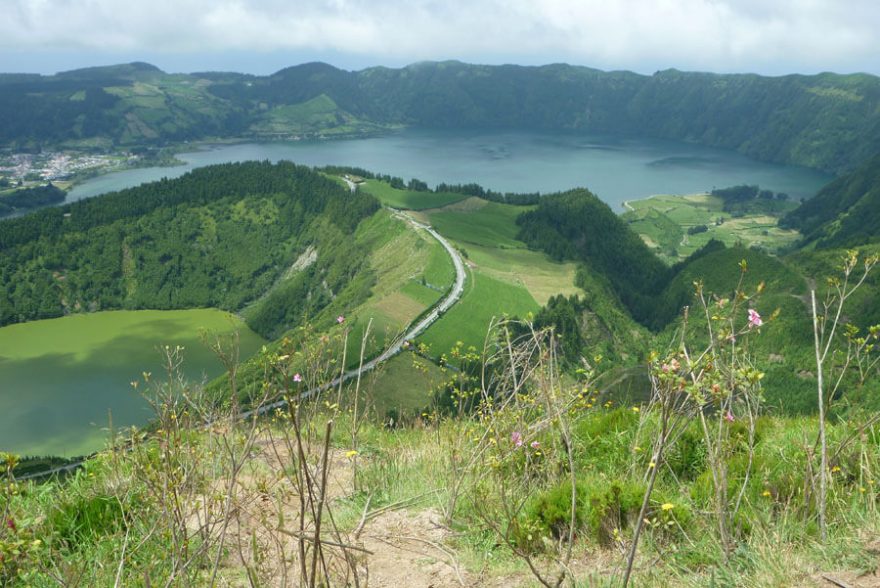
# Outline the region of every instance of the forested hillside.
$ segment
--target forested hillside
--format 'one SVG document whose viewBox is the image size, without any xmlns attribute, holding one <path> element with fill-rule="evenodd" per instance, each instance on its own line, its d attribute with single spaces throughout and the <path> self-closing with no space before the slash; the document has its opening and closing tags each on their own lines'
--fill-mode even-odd
<svg viewBox="0 0 880 588">
<path fill-rule="evenodd" d="M 347 238 L 361 220 L 378 210 L 378 202 L 369 195 L 354 194 L 310 169 L 289 163 L 249 163 L 204 167 L 175 180 L 165 180 L 97 198 L 45 210 L 0 224 L 0 324 L 55 317 L 72 312 L 101 309 L 164 309 L 214 307 L 237 311 L 250 304 L 247 314 L 251 327 L 268 337 L 312 315 L 340 295 L 364 296 L 363 286 L 369 275 L 359 275 L 366 253 L 356 250 Z"/>
<path fill-rule="evenodd" d="M 849 247 L 875 242 L 880 238 L 880 154 L 870 159 L 853 172 L 837 179 L 826 186 L 815 196 L 790 213 L 779 223 L 783 226 L 796 229 L 804 233 L 806 241 L 820 248 Z"/>
<path fill-rule="evenodd" d="M 668 269 L 634 232 L 603 202 L 587 190 L 580 189 L 558 194 L 545 196 L 535 210 L 521 215 L 517 221 L 520 227 L 518 238 L 533 248 L 543 250 L 556 260 L 575 260 L 586 264 L 588 271 L 597 272 L 608 280 L 615 294 L 639 323 L 650 324 L 654 305 L 653 295 L 666 284 Z"/>
<path fill-rule="evenodd" d="M 688 141 L 734 149 L 760 160 L 793 163 L 835 172 L 850 170 L 880 150 L 880 78 L 865 74 L 768 77 L 662 71 L 649 76 L 626 72 L 608 72 L 561 64 L 537 67 L 469 65 L 457 62 L 429 62 L 396 69 L 377 67 L 351 73 L 319 62 L 295 66 L 264 77 L 227 73 L 169 75 L 145 63 L 73 71 L 53 76 L 0 75 L 0 144 L 27 148 L 62 143 L 85 146 L 152 144 L 215 136 L 281 138 L 308 135 L 356 135 L 400 125 L 431 127 L 513 127 L 629 134 Z"/>
</svg>

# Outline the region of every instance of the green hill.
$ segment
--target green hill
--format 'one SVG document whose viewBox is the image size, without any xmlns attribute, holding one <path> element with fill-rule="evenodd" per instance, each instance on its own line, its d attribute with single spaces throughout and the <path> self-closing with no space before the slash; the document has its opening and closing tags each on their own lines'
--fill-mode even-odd
<svg viewBox="0 0 880 588">
<path fill-rule="evenodd" d="M 0 324 L 55 317 L 74 312 L 102 309 L 170 309 L 213 307 L 237 311 L 248 305 L 248 325 L 265 336 L 274 336 L 351 291 L 360 291 L 366 253 L 357 249 L 347 236 L 380 206 L 372 196 L 353 194 L 315 171 L 289 163 L 251 163 L 204 167 L 175 180 L 166 180 L 2 222 L 0 230 Z"/>
</svg>

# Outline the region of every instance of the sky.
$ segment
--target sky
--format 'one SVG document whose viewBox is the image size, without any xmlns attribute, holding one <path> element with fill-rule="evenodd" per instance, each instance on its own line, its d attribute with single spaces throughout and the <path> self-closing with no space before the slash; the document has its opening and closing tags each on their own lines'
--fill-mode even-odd
<svg viewBox="0 0 880 588">
<path fill-rule="evenodd" d="M 418 61 L 455 59 L 472 63 L 533 65 L 559 62 L 648 73 L 667 68 L 721 72 L 752 72 L 770 75 L 827 71 L 880 73 L 880 44 L 875 36 L 880 24 L 880 0 L 134 0 L 0 0 L 0 71 L 48 73 L 82 67 L 144 60 L 170 72 L 221 70 L 265 74 L 306 61 L 324 61 L 349 70 L 378 65 L 397 67 Z"/>
</svg>

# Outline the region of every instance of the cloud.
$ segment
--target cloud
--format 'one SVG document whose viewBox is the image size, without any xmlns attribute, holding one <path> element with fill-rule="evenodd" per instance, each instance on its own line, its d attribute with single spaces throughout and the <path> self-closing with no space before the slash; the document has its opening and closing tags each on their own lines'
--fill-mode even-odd
<svg viewBox="0 0 880 588">
<path fill-rule="evenodd" d="M 6 0 L 6 17 L 0 21 L 0 51 L 33 52 L 143 53 L 173 55 L 219 52 L 253 52 L 334 53 L 382 63 L 402 63 L 420 60 L 453 58 L 478 62 L 520 61 L 529 63 L 559 61 L 644 71 L 665 67 L 727 71 L 752 70 L 766 72 L 874 69 L 880 69 L 880 47 L 873 34 L 880 22 L 880 4 L 874 0 L 585 0 L 153 0 L 129 0 L 122 5 L 116 0 Z"/>
</svg>

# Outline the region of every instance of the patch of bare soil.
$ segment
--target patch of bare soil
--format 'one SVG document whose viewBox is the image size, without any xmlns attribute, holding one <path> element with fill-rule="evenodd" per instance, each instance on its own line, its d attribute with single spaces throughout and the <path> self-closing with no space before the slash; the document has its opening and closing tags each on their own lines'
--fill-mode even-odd
<svg viewBox="0 0 880 588">
<path fill-rule="evenodd" d="M 482 585 L 466 571 L 462 569 L 453 550 L 446 545 L 450 531 L 438 523 L 439 515 L 434 511 L 429 510 L 416 513 L 404 511 L 393 511 L 385 513 L 368 522 L 361 536 L 363 547 L 371 552 L 365 559 L 367 588 L 391 588 L 416 587 L 447 588 Z"/>
<path fill-rule="evenodd" d="M 876 572 L 861 574 L 854 572 L 838 572 L 818 574 L 811 579 L 812 583 L 807 585 L 825 588 L 880 588 L 880 577 Z"/>
</svg>

